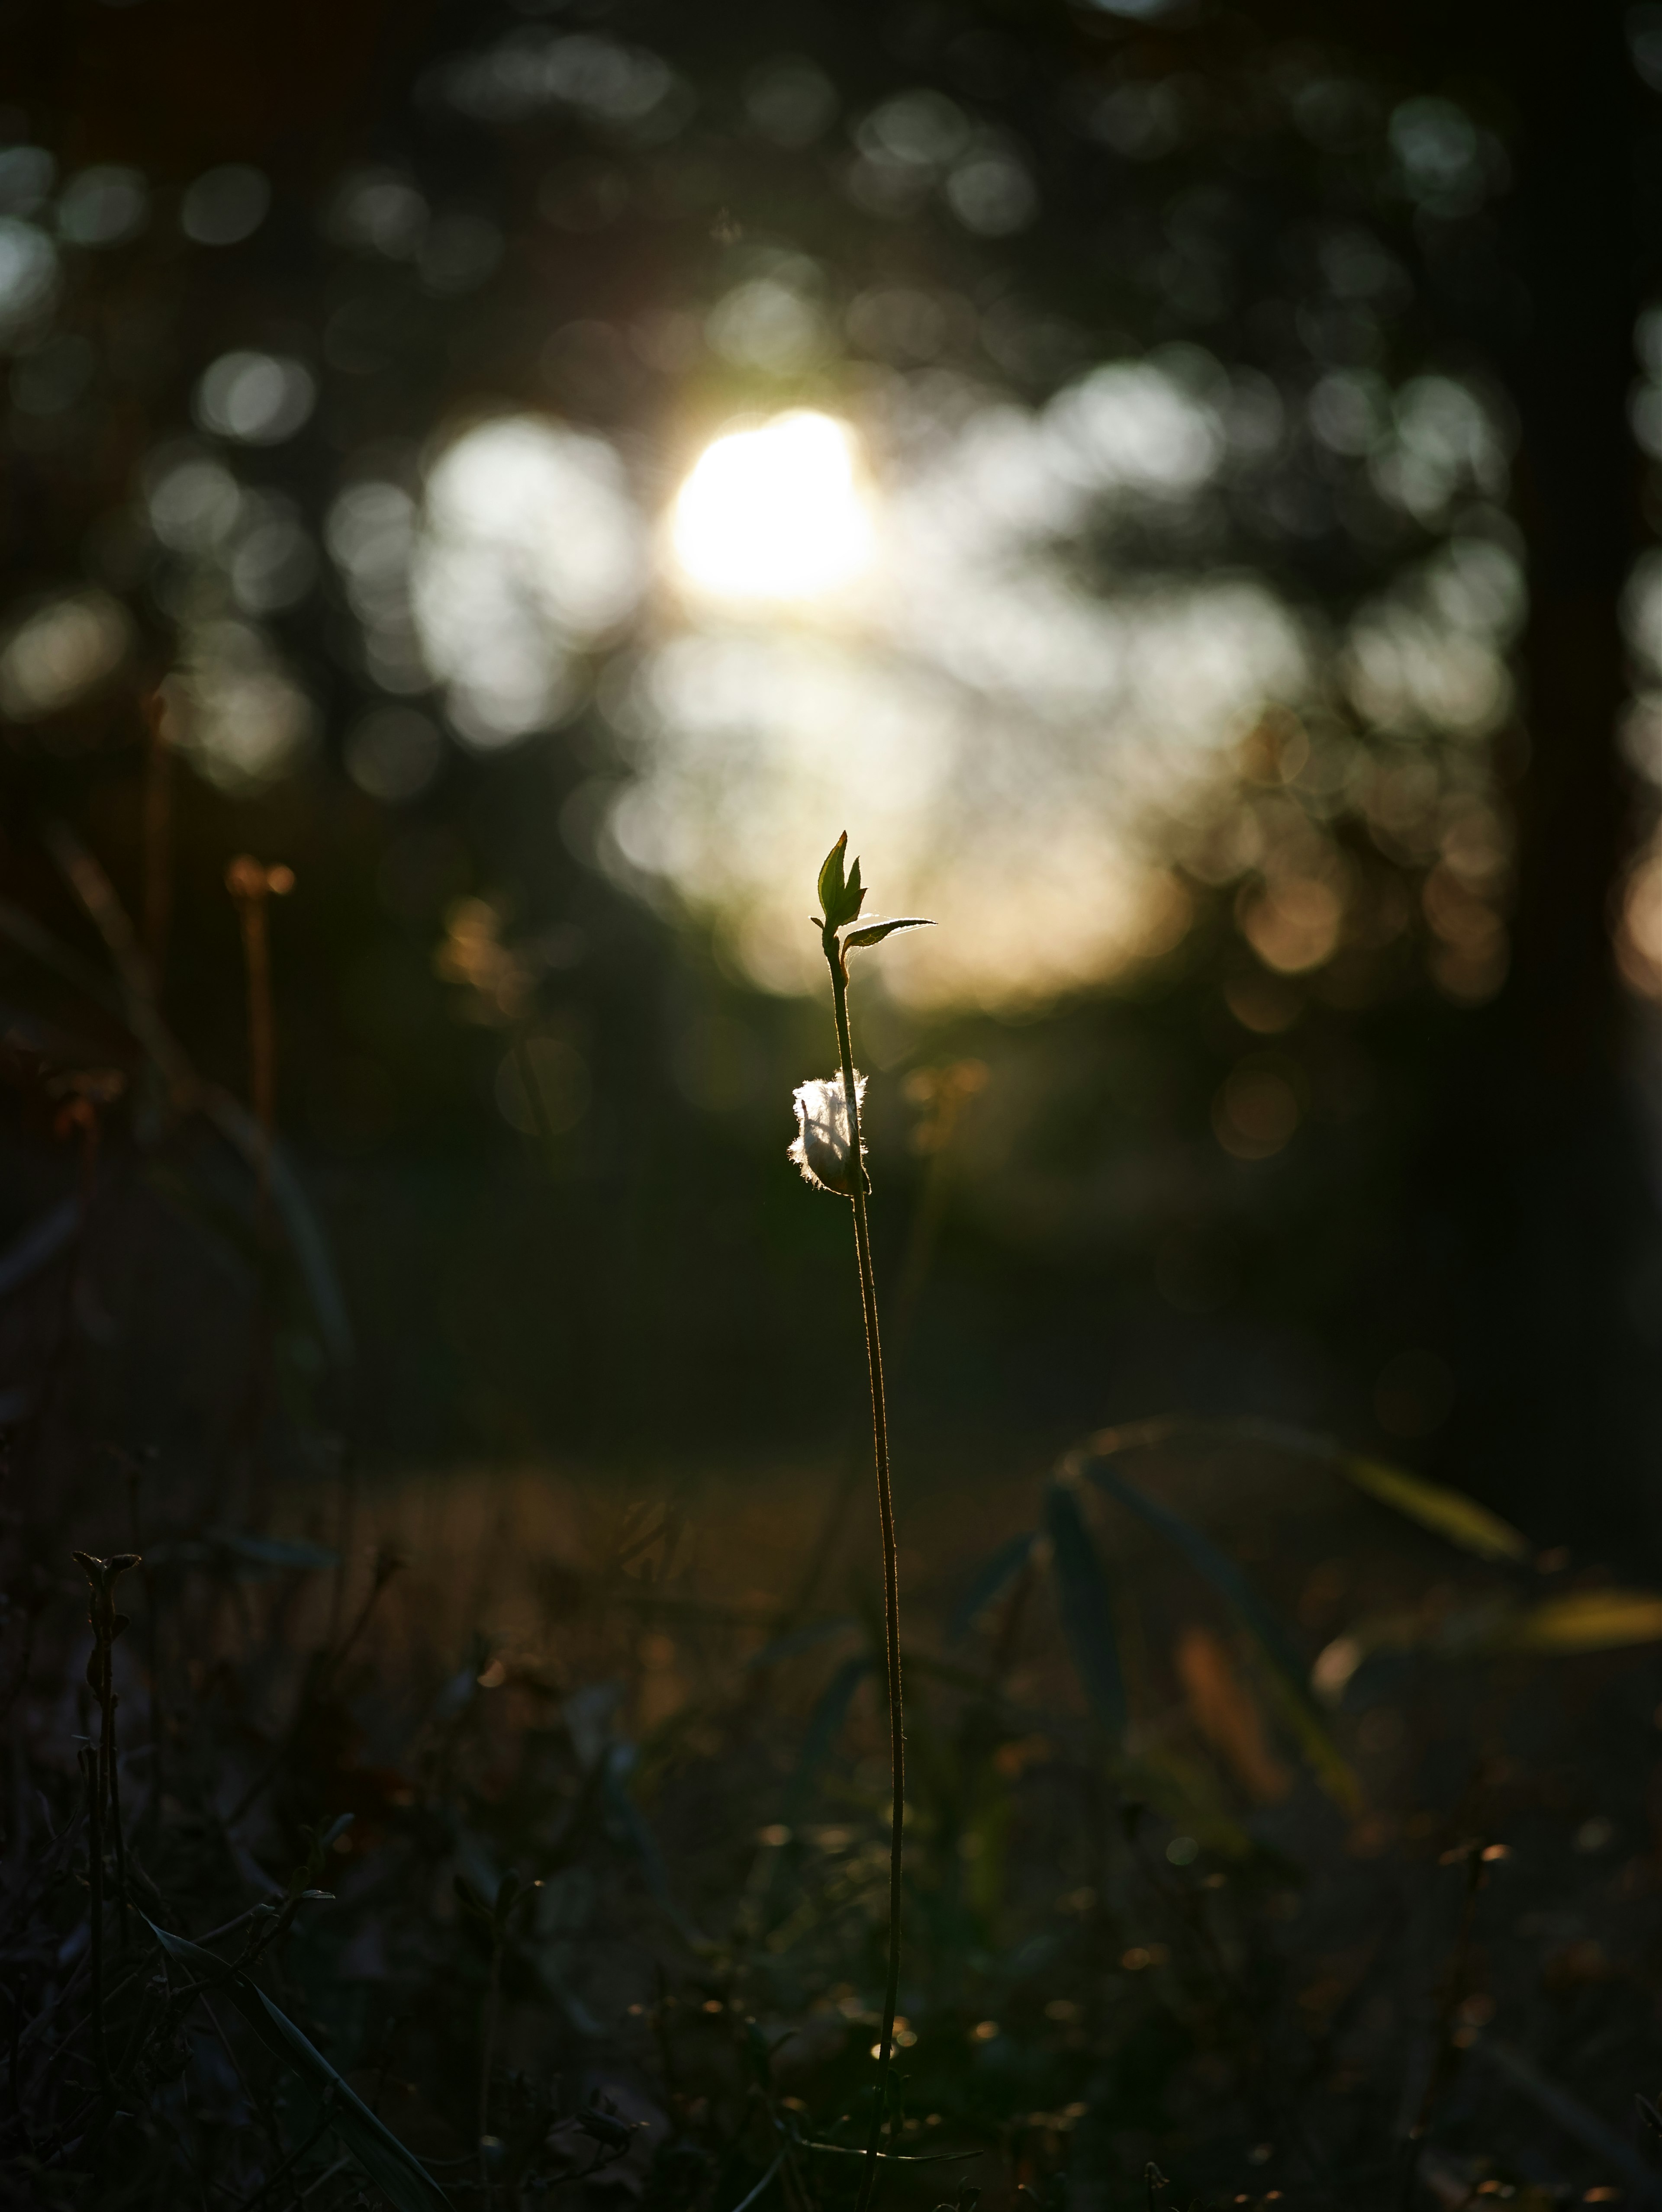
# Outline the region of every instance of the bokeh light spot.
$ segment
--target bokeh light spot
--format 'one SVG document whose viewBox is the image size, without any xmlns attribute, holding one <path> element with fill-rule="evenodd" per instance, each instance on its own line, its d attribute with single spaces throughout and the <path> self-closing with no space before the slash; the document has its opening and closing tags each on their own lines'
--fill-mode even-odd
<svg viewBox="0 0 1662 2212">
<path fill-rule="evenodd" d="M 853 440 L 845 427 L 822 413 L 801 409 L 755 428 L 734 431 L 715 440 L 698 460 L 676 500 L 671 532 L 680 571 L 693 586 L 718 597 L 776 602 L 807 600 L 850 582 L 867 567 L 873 551 L 873 521 L 860 485 Z"/>
</svg>

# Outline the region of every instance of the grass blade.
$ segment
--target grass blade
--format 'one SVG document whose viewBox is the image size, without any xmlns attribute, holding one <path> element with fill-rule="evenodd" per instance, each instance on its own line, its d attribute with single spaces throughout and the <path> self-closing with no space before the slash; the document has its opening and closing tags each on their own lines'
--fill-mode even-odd
<svg viewBox="0 0 1662 2212">
<path fill-rule="evenodd" d="M 833 1749 L 861 1682 L 874 1671 L 874 1660 L 867 1651 L 852 1655 L 837 1668 L 814 1705 L 797 1762 L 784 1795 L 782 1819 L 785 1825 L 794 1827 L 807 1808 L 817 1776 Z"/>
<path fill-rule="evenodd" d="M 1053 1480 L 1046 1492 L 1044 1523 L 1051 1545 L 1051 1562 L 1062 1625 L 1068 1649 L 1093 1714 L 1117 1751 L 1123 1744 L 1128 1721 L 1128 1706 L 1114 1621 L 1112 1594 L 1097 1549 L 1084 1521 L 1074 1488 Z"/>
<path fill-rule="evenodd" d="M 1081 1470 L 1100 1491 L 1127 1508 L 1174 1546 L 1224 1600 L 1258 1649 L 1269 1688 L 1286 1723 L 1324 1787 L 1341 1804 L 1353 1808 L 1361 1800 L 1356 1781 L 1327 1727 L 1309 1686 L 1307 1665 L 1283 1622 L 1226 1554 L 1192 1523 L 1125 1479 L 1101 1456 L 1086 1460 Z"/>
<path fill-rule="evenodd" d="M 964 1640 L 981 1614 L 1003 1593 L 1030 1559 L 1038 1533 L 1029 1529 L 1002 1543 L 977 1569 L 952 1614 L 946 1636 L 949 1645 Z"/>
<path fill-rule="evenodd" d="M 51 1263 L 74 1237 L 81 1218 L 81 1200 L 73 1196 L 35 1219 L 0 1255 L 0 1297 L 11 1294 Z"/>
<path fill-rule="evenodd" d="M 146 1922 L 166 1954 L 229 1999 L 263 2046 L 326 2103 L 329 2125 L 399 2212 L 450 2212 L 448 2200 L 411 2152 L 381 2123 L 292 2021 L 271 2002 L 246 1973 L 230 1967 L 204 1948 Z"/>
<path fill-rule="evenodd" d="M 1548 1654 L 1567 1654 L 1623 1648 L 1662 1640 L 1662 1594 L 1615 1587 L 1571 1591 L 1543 1601 L 1509 1623 L 1495 1639 L 1501 1649 Z"/>
<path fill-rule="evenodd" d="M 1250 1418 L 1231 1423 L 1201 1425 L 1305 1458 L 1326 1462 L 1355 1488 L 1463 1550 L 1485 1560 L 1518 1562 L 1528 1558 L 1531 1546 L 1521 1532 L 1463 1492 L 1423 1477 L 1346 1450 L 1336 1441 L 1288 1425 Z"/>
<path fill-rule="evenodd" d="M 350 1367 L 356 1355 L 346 1305 L 324 1231 L 283 1146 L 273 1143 L 269 1152 L 271 1186 L 285 1235 L 326 1347 L 336 1368 Z M 254 1116 L 230 1095 L 216 1091 L 205 1094 L 203 1110 L 251 1166 L 256 1166 L 265 1152 L 265 1137 Z"/>
<path fill-rule="evenodd" d="M 1357 1489 L 1482 1560 L 1517 1563 L 1527 1559 L 1531 1549 L 1528 1540 L 1517 1529 L 1464 1494 L 1399 1469 L 1357 1456 L 1341 1454 L 1335 1462 L 1339 1472 Z"/>
</svg>

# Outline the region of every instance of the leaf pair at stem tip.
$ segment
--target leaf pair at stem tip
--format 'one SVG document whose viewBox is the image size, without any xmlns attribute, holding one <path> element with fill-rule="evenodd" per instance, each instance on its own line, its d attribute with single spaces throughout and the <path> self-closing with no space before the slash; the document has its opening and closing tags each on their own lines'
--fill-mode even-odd
<svg viewBox="0 0 1662 2212">
<path fill-rule="evenodd" d="M 842 834 L 823 863 L 818 879 L 818 894 L 823 910 L 823 921 L 816 916 L 815 926 L 821 929 L 829 950 L 837 931 L 858 920 L 868 891 L 861 882 L 860 862 L 857 856 L 844 878 L 847 832 Z M 926 920 L 914 917 L 874 921 L 854 932 L 843 942 L 843 951 L 874 945 L 898 930 L 933 925 Z"/>
</svg>

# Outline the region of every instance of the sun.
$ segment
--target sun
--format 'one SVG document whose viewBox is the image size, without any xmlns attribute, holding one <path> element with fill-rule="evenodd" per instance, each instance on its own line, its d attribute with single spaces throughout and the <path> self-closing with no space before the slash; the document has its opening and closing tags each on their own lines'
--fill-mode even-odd
<svg viewBox="0 0 1662 2212">
<path fill-rule="evenodd" d="M 874 538 L 872 515 L 862 489 L 855 443 L 847 427 L 818 410 L 797 410 L 716 438 L 702 454 L 677 495 L 671 520 L 671 545 L 685 581 L 709 596 L 733 600 L 784 604 L 810 601 L 854 581 L 870 565 Z"/>
</svg>

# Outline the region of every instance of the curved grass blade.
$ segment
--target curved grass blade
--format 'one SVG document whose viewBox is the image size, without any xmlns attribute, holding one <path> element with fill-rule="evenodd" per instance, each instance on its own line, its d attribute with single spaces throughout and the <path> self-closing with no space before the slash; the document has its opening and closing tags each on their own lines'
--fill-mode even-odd
<svg viewBox="0 0 1662 2212">
<path fill-rule="evenodd" d="M 1213 1433 L 1233 1433 L 1247 1441 L 1262 1443 L 1296 1456 L 1325 1462 L 1357 1489 L 1455 1546 L 1485 1560 L 1518 1562 L 1528 1558 L 1531 1546 L 1522 1533 L 1462 1492 L 1345 1449 L 1336 1440 L 1271 1421 L 1245 1418 L 1233 1422 L 1198 1424 Z"/>
<path fill-rule="evenodd" d="M 1311 1767 L 1336 1802 L 1350 1808 L 1361 1802 L 1355 1777 L 1331 1736 L 1307 1682 L 1307 1666 L 1284 1624 L 1228 1557 L 1193 1524 L 1130 1482 L 1103 1458 L 1087 1458 L 1081 1470 L 1101 1490 L 1171 1542 L 1223 1598 L 1259 1650 L 1270 1692 Z"/>
<path fill-rule="evenodd" d="M 1128 1705 L 1115 1626 L 1112 1594 L 1098 1552 L 1084 1521 L 1073 1488 L 1054 1480 L 1046 1492 L 1044 1523 L 1051 1545 L 1051 1562 L 1063 1635 L 1094 1717 L 1117 1750 L 1122 1746 L 1128 1722 Z"/>
<path fill-rule="evenodd" d="M 41 825 L 41 841 L 99 931 L 115 969 L 123 1018 L 131 1034 L 140 1042 L 177 1102 L 194 1101 L 198 1081 L 186 1055 L 160 1016 L 155 1001 L 154 978 L 131 922 L 101 865 L 68 825 L 60 821 L 49 821 Z"/>
<path fill-rule="evenodd" d="M 952 1613 L 947 1628 L 947 1639 L 949 1644 L 964 1640 L 981 1614 L 1006 1590 L 1031 1558 L 1038 1532 L 1028 1530 L 1006 1540 L 978 1567 Z"/>
<path fill-rule="evenodd" d="M 1516 1563 L 1527 1559 L 1531 1547 L 1523 1534 L 1465 1494 L 1399 1469 L 1351 1455 L 1340 1454 L 1334 1462 L 1339 1472 L 1355 1487 L 1473 1555 L 1486 1560 Z"/>
<path fill-rule="evenodd" d="M 122 1019 L 124 1010 L 120 994 L 102 970 L 67 945 L 27 910 L 9 901 L 0 900 L 0 936 L 105 1011 Z"/>
<path fill-rule="evenodd" d="M 192 1971 L 201 1982 L 228 1996 L 263 2046 L 325 2102 L 329 2125 L 399 2212 L 450 2212 L 449 2201 L 413 2154 L 368 2108 L 292 2021 L 279 2010 L 247 1974 L 227 1965 L 203 1948 L 145 1921 L 167 1956 Z"/>
<path fill-rule="evenodd" d="M 337 1367 L 350 1366 L 355 1356 L 352 1332 L 344 1300 L 325 1234 L 283 1145 L 277 1143 L 270 1147 L 269 1167 L 271 1189 L 289 1243 L 328 1354 Z M 265 1138 L 256 1118 L 232 1096 L 211 1090 L 203 1099 L 204 1111 L 252 1167 L 260 1160 L 265 1148 Z"/>
</svg>

